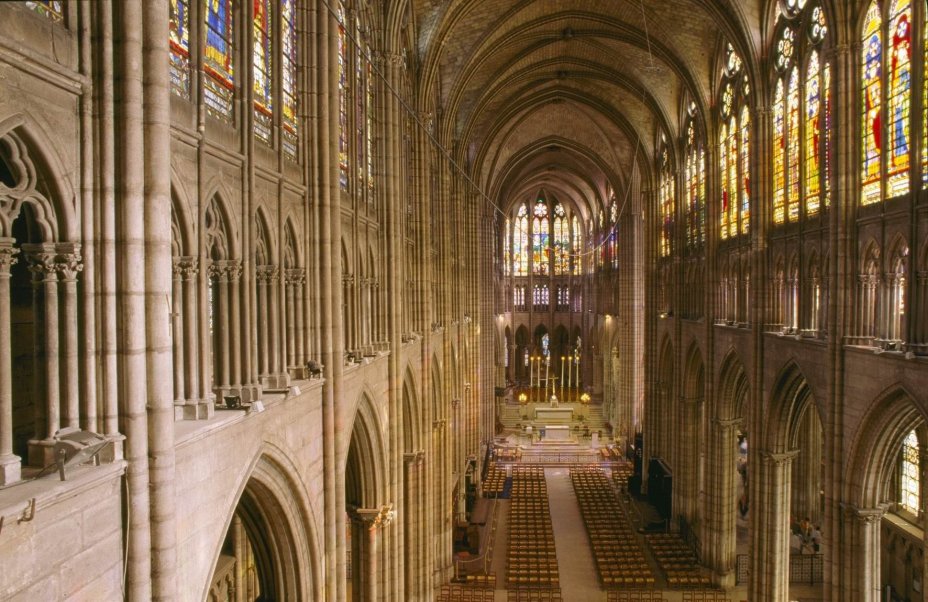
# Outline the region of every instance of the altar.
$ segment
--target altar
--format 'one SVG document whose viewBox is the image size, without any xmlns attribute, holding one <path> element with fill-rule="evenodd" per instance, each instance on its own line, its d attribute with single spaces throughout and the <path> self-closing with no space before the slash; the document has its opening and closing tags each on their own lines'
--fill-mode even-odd
<svg viewBox="0 0 928 602">
<path fill-rule="evenodd" d="M 536 406 L 534 409 L 534 421 L 547 424 L 570 424 L 573 419 L 573 409 L 569 407 Z"/>
<path fill-rule="evenodd" d="M 545 435 L 543 440 L 550 442 L 559 441 L 571 441 L 570 432 L 570 427 L 566 425 L 549 425 L 544 428 Z"/>
</svg>

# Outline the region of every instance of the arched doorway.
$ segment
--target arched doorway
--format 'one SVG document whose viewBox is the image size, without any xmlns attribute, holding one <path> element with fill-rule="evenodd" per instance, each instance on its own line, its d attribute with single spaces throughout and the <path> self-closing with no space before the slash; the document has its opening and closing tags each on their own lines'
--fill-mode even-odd
<svg viewBox="0 0 928 602">
<path fill-rule="evenodd" d="M 812 532 L 811 508 L 821 509 L 821 464 L 823 437 L 821 415 L 809 382 L 795 363 L 789 363 L 773 383 L 768 417 L 766 421 L 762 451 L 752 454 L 751 469 L 757 475 L 749 480 L 753 523 L 755 527 L 750 556 L 755 564 L 751 576 L 750 594 L 753 600 L 783 600 L 789 596 L 791 552 L 797 552 Z M 803 486 L 803 493 L 793 496 L 793 470 L 805 473 L 815 481 Z M 822 562 L 809 553 L 809 563 Z M 808 571 L 818 570 L 809 565 Z"/>
<path fill-rule="evenodd" d="M 344 470 L 347 550 L 346 599 L 355 602 L 372 602 L 377 600 L 385 585 L 388 574 L 384 551 L 389 548 L 384 528 L 391 523 L 395 515 L 393 507 L 384 503 L 382 499 L 383 478 L 386 469 L 383 464 L 383 444 L 379 436 L 380 431 L 374 407 L 368 397 L 363 396 L 359 404 L 352 431 Z"/>
<path fill-rule="evenodd" d="M 303 513 L 289 476 L 278 464 L 266 456 L 262 456 L 258 461 L 239 499 L 222 542 L 205 598 L 211 602 L 228 600 L 265 602 L 291 600 L 321 600 L 319 586 L 315 581 L 316 567 L 313 555 L 315 541 Z"/>
<path fill-rule="evenodd" d="M 750 498 L 748 484 L 751 473 L 748 461 L 748 429 L 746 411 L 750 391 L 744 366 L 739 357 L 733 352 L 727 355 L 722 364 L 713 416 L 709 426 L 709 463 L 708 506 L 709 536 L 705 553 L 707 565 L 713 570 L 713 579 L 719 587 L 730 588 L 736 584 L 736 560 L 739 545 L 744 547 L 746 552 Z"/>
</svg>

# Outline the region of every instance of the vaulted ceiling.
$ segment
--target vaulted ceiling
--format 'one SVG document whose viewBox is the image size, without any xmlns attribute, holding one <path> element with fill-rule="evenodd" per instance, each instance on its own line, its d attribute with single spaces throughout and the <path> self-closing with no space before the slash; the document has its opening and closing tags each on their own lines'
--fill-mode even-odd
<svg viewBox="0 0 928 602">
<path fill-rule="evenodd" d="M 770 10 L 770 0 L 412 0 L 423 93 L 442 110 L 443 138 L 463 148 L 475 179 L 488 194 L 504 206 L 542 186 L 572 197 L 589 217 L 614 189 L 617 198 L 623 195 L 630 175 L 637 170 L 644 176 L 661 132 L 673 140 L 679 136 L 685 105 L 691 101 L 706 116 L 718 77 L 717 61 L 728 42 L 745 58 L 749 70 L 761 44 L 761 10 Z"/>
</svg>

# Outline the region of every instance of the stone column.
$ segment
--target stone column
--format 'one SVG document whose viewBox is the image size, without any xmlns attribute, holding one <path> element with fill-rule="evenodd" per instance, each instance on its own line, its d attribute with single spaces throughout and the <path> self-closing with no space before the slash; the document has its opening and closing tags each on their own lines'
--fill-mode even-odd
<svg viewBox="0 0 928 602">
<path fill-rule="evenodd" d="M 392 522 L 395 515 L 392 505 L 387 505 L 380 508 L 366 509 L 359 508 L 354 511 L 355 517 L 359 524 L 365 529 L 366 537 L 362 544 L 362 554 L 363 558 L 353 564 L 353 570 L 359 570 L 363 567 L 361 599 L 370 602 L 376 602 L 378 598 L 380 577 L 380 531 Z"/>
<path fill-rule="evenodd" d="M 756 503 L 752 502 L 752 518 L 760 533 L 755 535 L 760 541 L 758 557 L 753 558 L 753 567 L 749 595 L 750 599 L 760 601 L 784 602 L 789 599 L 789 513 L 791 464 L 798 451 L 792 450 L 782 453 L 760 452 L 759 473 L 756 478 L 760 479 L 760 496 Z"/>
<path fill-rule="evenodd" d="M 35 466 L 45 466 L 54 460 L 52 449 L 52 437 L 60 427 L 60 384 L 57 277 L 54 244 L 40 244 L 36 245 L 22 245 L 30 264 L 29 268 L 33 275 L 35 329 L 36 395 L 44 394 L 44 404 L 39 396 L 35 405 L 35 438 L 29 442 L 29 464 Z"/>
<path fill-rule="evenodd" d="M 729 589 L 735 585 L 736 553 L 736 500 L 737 492 L 736 469 L 736 452 L 737 442 L 736 433 L 741 420 L 717 419 L 712 421 L 709 448 L 709 464 L 712 474 L 708 491 L 710 511 L 707 516 L 710 535 L 705 555 L 708 565 L 712 568 L 715 584 L 724 589 Z"/>
<path fill-rule="evenodd" d="M 279 270 L 277 265 L 269 266 L 267 278 L 268 303 L 267 310 L 269 314 L 270 322 L 268 336 L 268 352 L 269 370 L 278 382 L 275 383 L 277 387 L 287 386 L 287 379 L 282 377 L 283 370 L 280 365 L 279 342 L 280 337 L 279 300 Z"/>
<path fill-rule="evenodd" d="M 231 334 L 231 366 L 230 383 L 240 391 L 244 382 L 242 367 L 242 347 L 243 335 L 241 327 L 241 278 L 243 270 L 241 261 L 231 260 L 229 267 L 228 297 L 230 301 L 228 318 L 225 322 Z M 241 401 L 247 401 L 243 395 Z"/>
<path fill-rule="evenodd" d="M 286 297 L 286 324 L 287 328 L 286 337 L 286 345 L 287 353 L 285 369 L 292 374 L 296 361 L 296 340 L 295 307 L 296 287 L 292 275 L 292 269 L 287 269 L 285 273 Z"/>
<path fill-rule="evenodd" d="M 298 376 L 302 375 L 302 371 L 305 366 L 306 361 L 305 348 L 305 341 L 306 335 L 304 321 L 304 298 L 305 270 L 302 268 L 296 268 L 297 273 L 294 278 L 295 314 L 295 353 L 296 351 L 295 363 L 298 369 Z"/>
<path fill-rule="evenodd" d="M 21 472 L 21 459 L 13 454 L 12 439 L 13 422 L 12 417 L 12 367 L 11 363 L 10 272 L 11 266 L 17 262 L 18 249 L 13 247 L 13 238 L 0 238 L 0 486 L 10 484 L 20 480 Z"/>
<path fill-rule="evenodd" d="M 849 585 L 849 593 L 853 599 L 862 602 L 881 602 L 881 558 L 880 537 L 881 519 L 887 508 L 883 506 L 864 509 L 848 506 L 844 513 L 844 530 L 848 548 L 850 569 L 847 576 L 853 581 Z"/>
<path fill-rule="evenodd" d="M 257 294 L 257 324 L 258 360 L 259 377 L 265 382 L 269 373 L 269 354 L 268 339 L 269 313 L 271 309 L 268 303 L 269 297 L 268 293 L 270 272 L 273 266 L 257 266 L 255 275 Z"/>
<path fill-rule="evenodd" d="M 172 288 L 171 311 L 173 362 L 173 382 L 175 414 L 175 419 L 183 417 L 183 406 L 186 395 L 184 378 L 185 358 L 185 347 L 183 320 L 184 314 L 182 310 L 183 302 L 182 270 L 179 257 L 175 256 L 172 260 Z"/>
<path fill-rule="evenodd" d="M 61 358 L 64 379 L 63 388 L 63 426 L 80 428 L 80 390 L 78 342 L 79 338 L 78 325 L 78 316 L 77 273 L 83 270 L 83 264 L 79 253 L 80 245 L 76 243 L 61 243 L 56 246 L 57 254 L 55 260 L 55 265 L 60 283 L 61 305 Z"/>
<path fill-rule="evenodd" d="M 184 419 L 206 419 L 212 416 L 215 407 L 208 399 L 200 398 L 198 392 L 200 378 L 199 373 L 199 327 L 197 301 L 197 276 L 199 272 L 199 259 L 193 256 L 184 256 L 177 259 L 176 266 L 182 282 L 182 305 L 180 309 L 183 332 L 182 336 L 183 344 L 183 372 L 185 396 Z M 175 313 L 179 310 L 175 306 Z"/>
<path fill-rule="evenodd" d="M 211 343 L 213 350 L 213 389 L 229 387 L 230 379 L 229 345 L 230 341 L 229 332 L 230 324 L 228 290 L 229 272 L 227 261 L 215 261 L 209 267 L 209 273 L 215 284 L 213 290 L 216 297 L 217 309 L 213 316 L 213 334 Z"/>
<path fill-rule="evenodd" d="M 419 511 L 422 504 L 419 498 L 419 476 L 422 456 L 421 452 L 408 452 L 403 454 L 404 469 L 404 502 L 406 538 L 408 542 L 406 549 L 406 559 L 404 580 L 405 592 L 410 599 L 421 599 L 425 597 L 420 589 L 424 584 L 422 580 L 421 565 L 424 553 L 420 546 L 420 533 L 421 525 L 419 515 Z"/>
</svg>

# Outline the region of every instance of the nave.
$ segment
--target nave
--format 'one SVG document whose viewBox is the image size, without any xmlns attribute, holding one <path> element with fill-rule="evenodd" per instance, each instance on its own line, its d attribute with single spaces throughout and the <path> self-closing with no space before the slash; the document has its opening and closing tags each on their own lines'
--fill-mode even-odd
<svg viewBox="0 0 928 602">
<path fill-rule="evenodd" d="M 657 527 L 661 515 L 642 497 L 629 494 L 627 481 L 633 470 L 630 461 L 608 461 L 586 464 L 529 464 L 518 460 L 501 449 L 503 461 L 491 464 L 484 486 L 484 497 L 473 514 L 486 522 L 481 529 L 481 554 L 471 560 L 457 563 L 456 578 L 441 588 L 440 601 L 500 602 L 577 600 L 603 602 L 712 602 L 748 600 L 746 582 L 726 591 L 711 587 L 710 570 L 700 565 L 694 552 L 679 534 Z M 820 585 L 791 584 L 790 600 L 810 602 L 822 599 Z M 546 449 L 547 457 L 579 452 L 574 445 Z M 739 553 L 746 551 L 747 541 L 739 541 Z M 532 445 L 521 452 L 530 455 Z"/>
</svg>

